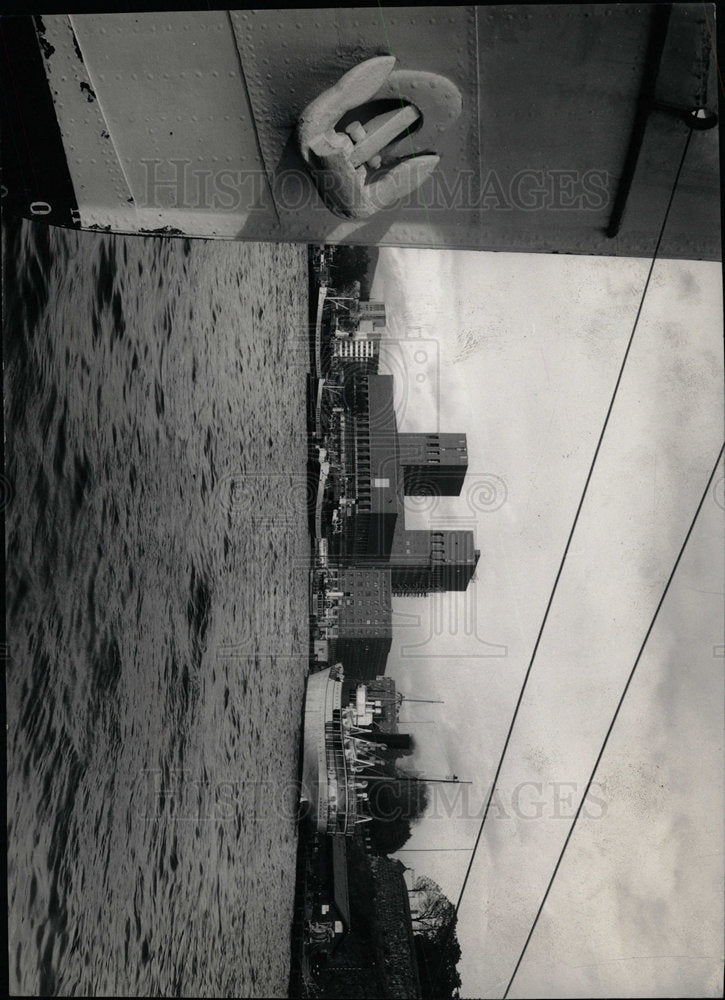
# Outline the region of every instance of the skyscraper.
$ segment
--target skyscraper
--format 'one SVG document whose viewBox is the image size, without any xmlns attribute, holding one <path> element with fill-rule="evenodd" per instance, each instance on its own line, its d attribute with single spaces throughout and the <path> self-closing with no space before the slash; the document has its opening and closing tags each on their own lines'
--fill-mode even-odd
<svg viewBox="0 0 725 1000">
<path fill-rule="evenodd" d="M 474 574 L 480 554 L 475 547 L 473 532 L 469 530 L 406 530 L 402 527 L 395 532 L 389 564 L 391 571 L 391 586 L 394 593 L 400 595 L 423 595 L 435 592 L 465 590 Z"/>
<path fill-rule="evenodd" d="M 468 466 L 466 435 L 458 433 L 400 433 L 398 437 L 400 461 L 404 477 L 404 490 L 406 495 L 455 496 L 460 494 Z"/>
</svg>

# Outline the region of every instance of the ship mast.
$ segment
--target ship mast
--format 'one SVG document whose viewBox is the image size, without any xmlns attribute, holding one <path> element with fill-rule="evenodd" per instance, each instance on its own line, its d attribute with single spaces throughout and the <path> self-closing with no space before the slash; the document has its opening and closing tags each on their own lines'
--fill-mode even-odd
<svg viewBox="0 0 725 1000">
<path fill-rule="evenodd" d="M 441 778 L 426 776 L 419 776 L 408 774 L 395 776 L 379 775 L 368 773 L 365 780 L 372 781 L 380 781 L 397 782 L 406 781 L 412 783 L 441 783 L 464 784 L 472 784 L 472 781 L 467 779 L 460 779 L 454 775 L 449 777 Z"/>
<path fill-rule="evenodd" d="M 445 704 L 444 700 L 422 699 L 409 697 L 401 694 L 401 701 L 415 702 L 419 703 L 438 704 Z"/>
</svg>

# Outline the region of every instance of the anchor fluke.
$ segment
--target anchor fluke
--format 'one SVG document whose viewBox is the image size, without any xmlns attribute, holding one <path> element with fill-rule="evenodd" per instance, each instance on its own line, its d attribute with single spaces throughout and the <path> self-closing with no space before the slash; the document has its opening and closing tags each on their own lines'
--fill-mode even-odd
<svg viewBox="0 0 725 1000">
<path fill-rule="evenodd" d="M 413 149 L 412 128 L 416 130 L 416 146 L 440 132 L 459 116 L 461 105 L 460 92 L 450 81 L 434 74 L 394 70 L 395 60 L 391 55 L 369 59 L 350 70 L 334 85 L 309 104 L 302 113 L 298 122 L 297 135 L 300 151 L 314 178 L 322 199 L 331 211 L 346 219 L 366 219 L 392 206 L 417 188 L 428 178 L 441 160 L 436 153 Z M 374 99 L 398 106 L 376 116 L 364 107 Z M 394 158 L 394 147 L 405 136 L 409 140 L 410 154 Z M 357 119 L 346 125 L 344 132 L 335 129 L 352 110 L 360 111 Z"/>
</svg>

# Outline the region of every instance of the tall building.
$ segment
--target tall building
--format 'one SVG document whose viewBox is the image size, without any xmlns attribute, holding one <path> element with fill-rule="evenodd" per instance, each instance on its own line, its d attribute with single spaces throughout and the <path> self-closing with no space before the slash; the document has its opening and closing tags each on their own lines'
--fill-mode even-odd
<svg viewBox="0 0 725 1000">
<path fill-rule="evenodd" d="M 330 662 L 343 661 L 346 677 L 355 683 L 371 680 L 384 673 L 392 641 L 391 570 L 372 567 L 349 568 L 331 568 L 328 575 L 328 589 L 325 596 L 326 609 L 323 630 L 328 642 L 328 654 Z"/>
<path fill-rule="evenodd" d="M 450 590 L 461 591 L 466 589 L 475 571 L 481 553 L 475 547 L 473 532 L 469 530 L 406 530 L 402 526 L 395 534 L 389 564 L 391 571 L 391 585 L 393 593 L 404 596 L 414 596 Z"/>
<path fill-rule="evenodd" d="M 468 463 L 466 435 L 454 433 L 402 433 L 398 436 L 400 464 L 403 471 L 405 495 L 416 495 L 449 496 L 459 495 L 466 475 Z"/>
</svg>

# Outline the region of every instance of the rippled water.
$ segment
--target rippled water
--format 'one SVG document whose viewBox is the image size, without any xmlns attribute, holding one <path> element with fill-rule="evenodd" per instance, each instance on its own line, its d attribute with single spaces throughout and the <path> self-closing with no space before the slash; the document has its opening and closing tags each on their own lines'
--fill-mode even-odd
<svg viewBox="0 0 725 1000">
<path fill-rule="evenodd" d="M 297 335 L 306 315 L 306 260 L 304 247 L 136 239 L 23 226 L 4 233 L 7 535 L 8 681 L 8 863 L 10 983 L 13 993 L 284 996 L 287 988 L 295 858 L 294 794 L 307 649 L 307 539 L 304 503 L 290 503 L 305 475 L 304 339 Z"/>
</svg>

